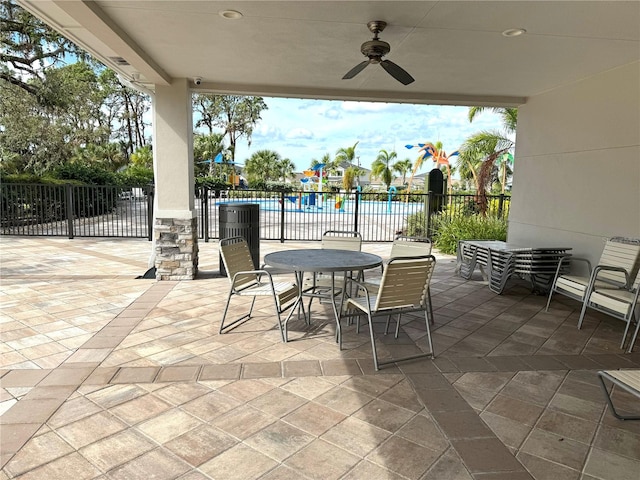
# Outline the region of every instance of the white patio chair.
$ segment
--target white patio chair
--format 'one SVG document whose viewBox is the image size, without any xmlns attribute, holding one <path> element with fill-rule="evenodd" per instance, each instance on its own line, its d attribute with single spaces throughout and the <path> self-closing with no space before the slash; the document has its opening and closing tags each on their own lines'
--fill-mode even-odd
<svg viewBox="0 0 640 480">
<path fill-rule="evenodd" d="M 597 282 L 594 277 L 595 271 L 588 259 L 574 256 L 568 256 L 560 260 L 551 286 L 545 312 L 547 311 L 554 293 L 561 294 L 573 299 L 583 302 L 586 291 L 591 283 L 598 288 L 624 288 L 627 283 L 627 278 L 634 278 L 640 266 L 640 239 L 632 238 L 614 237 L 607 240 L 597 266 L 616 267 L 615 269 L 599 270 Z M 588 269 L 588 275 L 562 274 L 566 266 L 566 262 L 579 262 L 586 265 Z"/>
<path fill-rule="evenodd" d="M 382 366 L 402 361 L 425 357 L 434 355 L 429 323 L 431 314 L 427 304 L 427 293 L 436 262 L 436 258 L 431 255 L 408 257 L 391 259 L 385 267 L 378 292 L 374 295 L 370 294 L 365 284 L 354 280 L 350 280 L 359 287 L 357 297 L 352 297 L 347 299 L 344 306 L 344 316 L 349 317 L 366 314 L 368 319 L 373 355 L 374 366 L 377 371 Z M 373 317 L 380 314 L 389 315 L 423 311 L 425 316 L 425 324 L 430 352 L 393 359 L 386 361 L 379 361 L 377 353 L 373 323 Z M 396 334 L 399 328 L 398 323 Z"/>
<path fill-rule="evenodd" d="M 354 251 L 361 251 L 362 237 L 359 232 L 353 231 L 328 230 L 324 232 L 321 241 L 321 249 L 334 249 Z M 332 283 L 332 274 L 319 272 L 315 274 L 305 278 L 303 287 L 305 290 L 310 289 L 317 293 L 323 293 L 328 294 L 331 289 Z M 344 277 L 339 275 L 334 277 L 334 295 L 338 295 L 344 287 Z M 313 296 L 309 301 L 308 308 L 310 313 Z"/>
<path fill-rule="evenodd" d="M 578 328 L 581 328 L 587 309 L 591 308 L 618 319 L 623 320 L 626 324 L 621 343 L 620 348 L 623 348 L 632 322 L 635 319 L 637 325 L 629 343 L 628 353 L 631 353 L 640 328 L 640 315 L 638 306 L 640 290 L 640 270 L 636 275 L 635 279 L 627 278 L 627 283 L 624 288 L 609 288 L 599 286 L 598 278 L 606 272 L 617 271 L 621 271 L 626 275 L 628 274 L 625 270 L 613 267 L 599 266 L 594 269 L 592 280 L 587 288 L 578 324 Z"/>
<path fill-rule="evenodd" d="M 390 253 L 390 259 L 397 258 L 421 256 L 430 255 L 432 250 L 432 245 L 431 240 L 427 237 L 416 237 L 399 235 L 393 241 Z M 363 282 L 370 291 L 379 288 L 381 278 L 370 278 Z M 433 324 L 434 320 L 431 300 L 430 289 L 427 289 L 427 301 L 430 312 L 431 323 Z M 388 322 L 384 333 L 386 334 L 388 330 Z M 395 327 L 397 332 L 398 325 Z M 384 264 L 382 267 L 384 273 Z"/>
<path fill-rule="evenodd" d="M 613 415 L 620 420 L 640 420 L 640 415 L 621 415 L 615 408 L 610 394 L 607 388 L 604 380 L 606 379 L 615 385 L 633 395 L 639 399 L 638 405 L 640 402 L 640 369 L 624 369 L 626 370 L 599 371 L 598 375 L 608 403 Z"/>
<path fill-rule="evenodd" d="M 399 235 L 393 241 L 390 254 L 390 258 L 417 256 L 427 255 L 431 254 L 432 246 L 431 240 L 427 237 L 419 237 Z"/>
<path fill-rule="evenodd" d="M 278 324 L 283 342 L 286 341 L 283 329 L 281 314 L 294 305 L 299 296 L 299 289 L 295 282 L 283 281 L 274 282 L 272 275 L 267 270 L 255 269 L 250 250 L 246 241 L 243 237 L 232 237 L 224 239 L 220 239 L 219 248 L 230 283 L 230 288 L 218 333 L 223 334 L 250 319 L 257 296 L 271 296 L 274 302 Z M 249 308 L 249 312 L 233 320 L 225 325 L 226 318 L 233 295 L 243 297 L 249 296 L 253 297 Z"/>
</svg>

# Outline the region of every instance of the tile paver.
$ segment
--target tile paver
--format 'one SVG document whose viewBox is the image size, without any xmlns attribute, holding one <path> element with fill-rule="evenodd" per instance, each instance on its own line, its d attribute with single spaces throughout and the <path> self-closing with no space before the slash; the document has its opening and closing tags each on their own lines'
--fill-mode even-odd
<svg viewBox="0 0 640 480">
<path fill-rule="evenodd" d="M 440 255 L 432 286 L 436 323 L 433 334 L 437 356 L 373 371 L 367 328 L 356 334 L 353 326 L 343 326 L 344 350 L 337 349 L 330 310 L 315 303 L 312 329 L 297 321 L 290 324 L 293 342 L 282 345 L 268 305 L 257 305 L 257 319 L 221 337 L 216 330 L 229 283 L 210 273 L 190 282 L 158 282 L 134 279 L 145 270 L 150 245 L 147 241 L 10 237 L 0 243 L 0 253 L 21 252 L 3 272 L 0 366 L 0 432 L 2 447 L 0 478 L 130 478 L 209 478 L 274 480 L 288 478 L 501 480 L 573 478 L 583 480 L 636 479 L 640 466 L 640 425 L 616 420 L 607 410 L 594 374 L 598 369 L 640 368 L 640 354 L 624 355 L 617 346 L 623 325 L 597 313 L 590 314 L 582 330 L 576 330 L 579 303 L 563 299 L 544 312 L 545 298 L 530 294 L 524 282 L 514 282 L 502 296 L 492 295 L 478 277 L 466 282 L 454 275 L 452 258 Z M 399 342 L 390 336 L 379 339 L 381 353 L 424 346 L 425 326 L 406 317 Z M 200 244 L 202 270 L 217 270 L 216 243 Z M 39 259 L 62 254 L 69 259 L 63 266 L 42 262 L 36 275 L 30 266 Z M 263 253 L 298 246 L 294 243 L 263 242 Z M 638 404 L 623 392 L 613 391 L 622 408 L 632 409 Z M 363 250 L 388 255 L 389 245 L 364 244 Z M 90 266 L 93 275 L 78 274 Z"/>
</svg>

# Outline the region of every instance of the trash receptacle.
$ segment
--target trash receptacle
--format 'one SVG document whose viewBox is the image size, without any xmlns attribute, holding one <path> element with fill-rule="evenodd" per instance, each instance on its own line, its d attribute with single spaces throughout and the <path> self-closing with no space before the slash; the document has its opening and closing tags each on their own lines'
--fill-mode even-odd
<svg viewBox="0 0 640 480">
<path fill-rule="evenodd" d="M 247 242 L 255 267 L 259 269 L 260 263 L 260 241 L 259 204 L 243 203 L 223 203 L 219 205 L 219 238 L 221 239 L 238 236 L 243 237 Z M 220 274 L 226 277 L 226 271 L 221 255 L 219 259 L 220 269 Z"/>
</svg>

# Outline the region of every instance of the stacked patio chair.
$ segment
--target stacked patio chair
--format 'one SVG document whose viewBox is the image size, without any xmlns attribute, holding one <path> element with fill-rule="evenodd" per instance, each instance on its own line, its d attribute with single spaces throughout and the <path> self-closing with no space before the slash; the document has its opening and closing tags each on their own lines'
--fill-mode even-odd
<svg viewBox="0 0 640 480">
<path fill-rule="evenodd" d="M 295 282 L 285 281 L 274 282 L 272 275 L 267 270 L 255 268 L 249 247 L 244 237 L 231 237 L 224 239 L 220 239 L 219 248 L 230 283 L 230 288 L 220 326 L 219 333 L 224 333 L 238 326 L 251 318 L 256 297 L 261 296 L 269 296 L 273 298 L 282 341 L 286 341 L 283 329 L 281 314 L 295 304 L 299 291 L 298 287 Z M 248 312 L 225 325 L 225 323 L 231 300 L 233 296 L 245 297 L 249 295 L 252 299 Z"/>
<path fill-rule="evenodd" d="M 569 256 L 560 260 L 555 276 L 552 282 L 546 307 L 547 312 L 554 293 L 561 294 L 573 299 L 583 302 L 588 289 L 604 288 L 615 289 L 627 289 L 629 279 L 635 277 L 640 267 L 640 239 L 634 238 L 613 237 L 607 241 L 597 265 L 596 269 L 592 268 L 590 261 L 585 258 Z M 564 274 L 563 271 L 566 267 L 566 262 L 577 262 L 586 264 L 588 271 L 587 275 Z"/>
<path fill-rule="evenodd" d="M 343 316 L 348 318 L 366 314 L 369 326 L 374 364 L 376 372 L 382 366 L 408 360 L 426 357 L 434 355 L 430 329 L 431 314 L 427 304 L 427 294 L 430 282 L 437 260 L 431 255 L 392 258 L 385 267 L 377 294 L 370 294 L 365 284 L 354 280 L 349 280 L 357 287 L 358 296 L 347 298 L 344 307 Z M 377 315 L 386 315 L 401 314 L 411 312 L 424 312 L 426 332 L 430 352 L 406 356 L 385 361 L 378 360 L 373 321 L 373 317 Z M 399 323 L 396 328 L 396 334 L 399 328 Z"/>
</svg>

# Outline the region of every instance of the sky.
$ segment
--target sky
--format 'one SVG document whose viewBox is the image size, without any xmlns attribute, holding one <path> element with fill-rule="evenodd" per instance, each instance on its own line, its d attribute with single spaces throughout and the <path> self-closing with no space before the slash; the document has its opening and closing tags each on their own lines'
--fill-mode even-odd
<svg viewBox="0 0 640 480">
<path fill-rule="evenodd" d="M 241 164 L 256 151 L 266 149 L 276 151 L 284 158 L 289 158 L 295 165 L 298 172 L 308 168 L 314 158 L 319 160 L 327 152 L 333 158 L 339 148 L 349 147 L 358 142 L 356 153 L 362 167 L 369 168 L 381 149 L 398 152 L 398 160 L 408 158 L 413 162 L 418 156 L 417 148 L 407 150 L 404 145 L 441 141 L 445 152 L 449 154 L 460 147 L 467 137 L 482 130 L 502 130 L 502 124 L 499 117 L 488 109 L 477 116 L 471 124 L 468 119 L 468 107 L 380 103 L 347 101 L 291 99 L 265 97 L 268 109 L 262 112 L 261 119 L 254 129 L 250 148 L 243 137 L 236 147 L 236 161 Z M 422 172 L 428 172 L 433 163 L 425 162 Z"/>
</svg>

